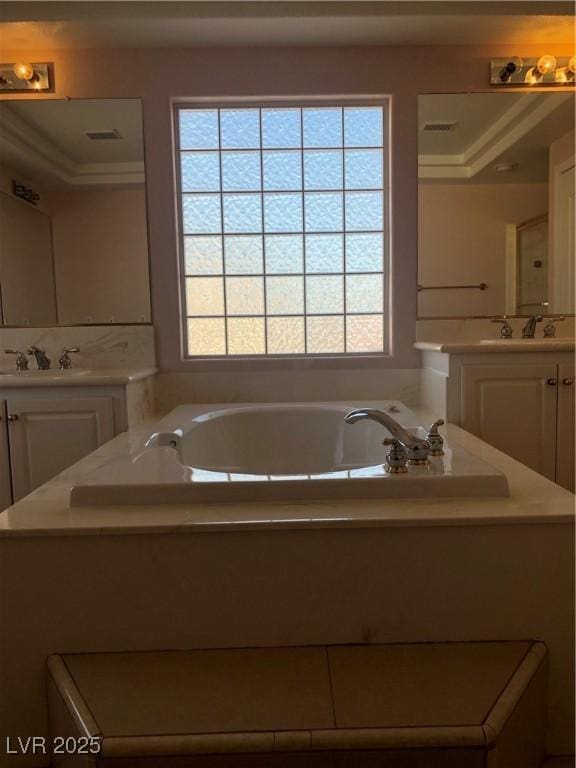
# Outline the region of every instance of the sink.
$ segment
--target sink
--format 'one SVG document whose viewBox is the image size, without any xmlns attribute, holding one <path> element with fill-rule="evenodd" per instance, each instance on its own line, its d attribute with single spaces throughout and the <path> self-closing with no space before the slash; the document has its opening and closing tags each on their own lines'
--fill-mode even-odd
<svg viewBox="0 0 576 768">
<path fill-rule="evenodd" d="M 63 370 L 57 369 L 17 371 L 12 369 L 8 371 L 0 371 L 0 375 L 7 375 L 21 377 L 35 377 L 40 376 L 45 377 L 54 376 L 52 377 L 71 376 L 85 376 L 93 373 L 92 369 L 69 369 Z"/>
<path fill-rule="evenodd" d="M 574 345 L 576 341 L 575 339 L 566 337 L 560 337 L 546 338 L 542 337 L 532 338 L 511 338 L 483 339 L 478 343 L 489 345 L 516 345 L 518 344 L 526 346 L 536 345 L 540 346 L 545 345 L 553 346 L 560 345 Z"/>
</svg>

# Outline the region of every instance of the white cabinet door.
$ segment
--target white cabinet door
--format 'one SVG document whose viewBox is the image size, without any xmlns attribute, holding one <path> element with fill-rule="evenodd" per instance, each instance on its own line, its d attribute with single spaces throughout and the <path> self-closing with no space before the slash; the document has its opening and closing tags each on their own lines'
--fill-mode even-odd
<svg viewBox="0 0 576 768">
<path fill-rule="evenodd" d="M 558 386 L 558 366 L 554 364 L 533 365 L 464 365 L 462 371 L 462 403 L 461 424 L 463 428 L 549 478 L 555 480 L 556 452 L 556 417 Z"/>
<path fill-rule="evenodd" d="M 0 512 L 12 504 L 12 497 L 9 459 L 7 422 L 6 415 L 6 402 L 0 399 Z"/>
<path fill-rule="evenodd" d="M 559 369 L 558 410 L 557 433 L 557 465 L 556 482 L 571 491 L 575 491 L 575 409 L 576 372 L 574 365 L 560 364 Z"/>
<path fill-rule="evenodd" d="M 7 401 L 13 493 L 16 501 L 82 458 L 113 437 L 113 402 L 111 397 L 91 397 L 87 398 L 67 398 L 39 400 L 13 398 Z"/>
</svg>

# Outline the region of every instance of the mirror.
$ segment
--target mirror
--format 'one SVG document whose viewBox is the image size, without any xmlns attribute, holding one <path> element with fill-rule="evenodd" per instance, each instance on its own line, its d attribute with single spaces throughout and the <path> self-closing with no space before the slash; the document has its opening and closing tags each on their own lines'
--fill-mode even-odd
<svg viewBox="0 0 576 768">
<path fill-rule="evenodd" d="M 489 317 L 499 315 L 574 314 L 574 265 L 574 118 L 575 98 L 573 93 L 492 93 L 420 95 L 419 101 L 419 212 L 418 279 L 418 318 Z"/>
<path fill-rule="evenodd" d="M 147 323 L 151 322 L 143 140 L 142 111 L 140 99 L 52 100 L 25 99 L 0 102 L 0 310 L 1 324 L 14 327 L 67 325 Z"/>
</svg>

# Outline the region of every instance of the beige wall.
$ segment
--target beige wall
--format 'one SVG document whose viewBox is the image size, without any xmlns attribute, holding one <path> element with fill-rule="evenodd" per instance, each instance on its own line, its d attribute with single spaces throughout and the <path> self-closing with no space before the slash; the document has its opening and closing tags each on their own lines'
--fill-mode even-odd
<svg viewBox="0 0 576 768">
<path fill-rule="evenodd" d="M 420 359 L 411 346 L 415 336 L 417 263 L 417 98 L 419 93 L 488 90 L 488 59 L 509 54 L 509 46 L 491 47 L 452 46 L 438 47 L 372 47 L 277 49 L 254 48 L 234 49 L 147 50 L 19 51 L 17 55 L 5 50 L 5 60 L 23 59 L 54 62 L 56 91 L 50 97 L 143 97 L 153 311 L 161 367 L 166 370 L 191 370 L 180 361 L 179 293 L 176 254 L 171 98 L 190 98 L 391 94 L 392 99 L 391 204 L 392 267 L 392 357 L 379 363 L 384 367 L 416 367 Z M 534 46 L 521 46 L 523 55 L 541 55 Z M 546 48 L 556 55 L 566 55 L 566 49 L 552 44 Z M 348 361 L 332 363 L 337 368 L 350 367 Z M 274 361 L 262 360 L 257 366 L 274 366 Z M 233 370 L 224 374 L 233 386 Z"/>
<path fill-rule="evenodd" d="M 150 322 L 149 284 L 145 192 L 143 188 L 124 189 L 118 190 L 108 188 L 53 191 L 46 194 L 47 204 L 52 216 L 52 223 L 58 309 L 60 322 L 64 324 Z"/>
<path fill-rule="evenodd" d="M 504 314 L 506 309 L 506 224 L 518 224 L 546 212 L 548 208 L 548 184 L 432 184 L 420 183 L 419 188 L 419 212 L 418 281 L 423 285 L 478 284 L 484 282 L 488 286 L 486 290 L 423 291 L 419 294 L 418 317 L 481 316 Z"/>
</svg>

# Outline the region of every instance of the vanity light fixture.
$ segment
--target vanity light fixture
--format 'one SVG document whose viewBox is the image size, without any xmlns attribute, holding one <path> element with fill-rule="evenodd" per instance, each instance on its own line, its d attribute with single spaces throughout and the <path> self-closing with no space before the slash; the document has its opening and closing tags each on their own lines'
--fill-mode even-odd
<svg viewBox="0 0 576 768">
<path fill-rule="evenodd" d="M 13 179 L 12 184 L 12 190 L 14 195 L 33 205 L 37 205 L 39 203 L 40 197 L 33 189 Z"/>
<path fill-rule="evenodd" d="M 490 60 L 490 84 L 498 86 L 519 86 L 526 85 L 530 86 L 539 85 L 548 86 L 573 84 L 575 82 L 576 62 L 575 57 L 556 57 L 550 54 L 545 54 L 538 58 L 529 58 L 523 59 L 517 56 L 512 56 L 504 59 Z"/>
<path fill-rule="evenodd" d="M 51 71 L 52 65 L 48 63 L 34 63 L 22 61 L 22 62 L 0 64 L 0 91 L 25 92 L 35 91 L 33 92 L 47 91 L 51 89 Z"/>
</svg>

